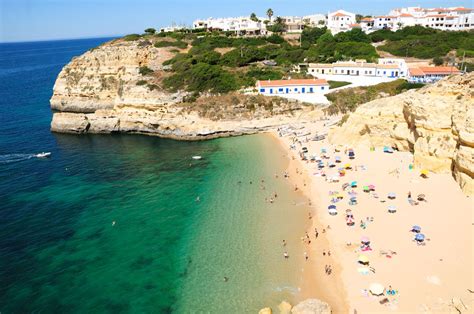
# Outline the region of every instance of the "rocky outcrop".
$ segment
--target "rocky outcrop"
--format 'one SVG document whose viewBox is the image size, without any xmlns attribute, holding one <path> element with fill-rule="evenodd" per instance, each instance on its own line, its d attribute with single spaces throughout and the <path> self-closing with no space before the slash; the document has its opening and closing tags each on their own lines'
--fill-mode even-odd
<svg viewBox="0 0 474 314">
<path fill-rule="evenodd" d="M 331 314 L 331 310 L 330 305 L 317 299 L 307 299 L 293 307 L 291 313 L 294 314 Z"/>
<path fill-rule="evenodd" d="M 199 102 L 191 104 L 183 104 L 182 100 L 186 93 L 171 93 L 164 90 L 161 86 L 162 79 L 169 75 L 163 68 L 163 62 L 175 56 L 171 48 L 157 48 L 148 40 L 141 39 L 136 41 L 115 40 L 93 49 L 74 59 L 62 69 L 56 81 L 50 106 L 54 111 L 50 130 L 56 132 L 80 134 L 85 133 L 110 133 L 117 132 L 147 134 L 170 138 L 186 140 L 196 140 L 235 135 L 250 134 L 275 128 L 284 124 L 303 121 L 312 108 L 287 100 L 268 101 L 255 96 L 233 95 L 209 96 Z"/>
<path fill-rule="evenodd" d="M 182 95 L 168 93 L 156 88 L 156 82 L 160 80 L 159 76 L 151 74 L 143 75 L 139 73 L 140 67 L 145 66 L 153 70 L 161 70 L 163 61 L 171 58 L 173 54 L 166 48 L 156 48 L 147 40 L 129 42 L 121 40 L 115 40 L 93 49 L 78 57 L 73 58 L 69 64 L 64 67 L 58 76 L 53 89 L 53 95 L 50 101 L 52 110 L 67 112 L 92 113 L 99 109 L 111 109 L 117 104 L 156 104 L 171 103 L 180 100 Z"/>
<path fill-rule="evenodd" d="M 474 194 L 474 103 L 472 98 L 474 87 L 474 73 L 459 75 L 450 77 L 416 91 L 412 90 L 396 96 L 375 100 L 360 106 L 355 112 L 351 114 L 343 125 L 332 129 L 329 135 L 329 140 L 334 143 L 358 144 L 363 143 L 374 146 L 391 146 L 401 150 L 413 152 L 416 165 L 434 172 L 451 172 L 465 192 L 470 195 Z"/>
</svg>

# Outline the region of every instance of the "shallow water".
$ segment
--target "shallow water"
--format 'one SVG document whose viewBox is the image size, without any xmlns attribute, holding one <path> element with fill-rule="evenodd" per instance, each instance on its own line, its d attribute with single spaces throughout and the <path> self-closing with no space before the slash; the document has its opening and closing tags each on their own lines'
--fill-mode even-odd
<svg viewBox="0 0 474 314">
<path fill-rule="evenodd" d="M 286 166 L 283 152 L 273 139 L 263 135 L 224 139 L 202 142 L 179 142 L 144 136 L 116 135 L 75 136 L 49 133 L 51 114 L 48 103 L 56 75 L 69 59 L 105 40 L 82 40 L 0 45 L 0 279 L 0 311 L 5 312 L 175 312 L 180 313 L 197 311 L 238 313 L 258 311 L 261 307 L 275 305 L 284 299 L 292 300 L 297 293 L 301 277 L 302 247 L 295 234 L 304 233 L 306 208 L 293 205 L 304 200 L 293 192 L 283 178 L 275 179 L 274 172 L 281 173 Z M 283 260 L 282 239 L 287 239 L 290 260 Z M 50 159 L 38 159 L 32 155 L 45 151 L 53 152 Z M 264 201 L 275 190 L 279 195 L 274 205 Z M 191 160 L 192 155 L 203 155 L 202 161 Z M 265 190 L 260 187 L 263 178 Z"/>
</svg>

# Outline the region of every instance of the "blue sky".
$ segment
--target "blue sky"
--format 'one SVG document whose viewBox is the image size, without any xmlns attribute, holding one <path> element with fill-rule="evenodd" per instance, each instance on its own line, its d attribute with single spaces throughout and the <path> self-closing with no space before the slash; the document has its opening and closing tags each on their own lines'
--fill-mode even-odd
<svg viewBox="0 0 474 314">
<path fill-rule="evenodd" d="M 141 32 L 147 27 L 153 27 L 158 28 L 172 23 L 183 24 L 191 24 L 194 19 L 208 17 L 249 15 L 252 11 L 262 17 L 270 6 L 277 15 L 306 15 L 316 13 L 326 13 L 330 10 L 343 9 L 357 13 L 368 14 L 385 14 L 392 8 L 403 6 L 418 6 L 428 7 L 451 6 L 472 6 L 472 0 L 391 0 L 336 0 L 330 1 L 314 0 L 167 0 L 17 0 L 0 0 L 0 42 L 95 37 L 126 34 Z"/>
</svg>

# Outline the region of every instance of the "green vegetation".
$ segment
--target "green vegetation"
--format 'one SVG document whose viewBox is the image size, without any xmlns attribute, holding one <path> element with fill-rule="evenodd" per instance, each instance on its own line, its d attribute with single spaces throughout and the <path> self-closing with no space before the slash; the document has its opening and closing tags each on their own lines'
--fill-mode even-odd
<svg viewBox="0 0 474 314">
<path fill-rule="evenodd" d="M 147 34 L 150 34 L 151 35 L 156 33 L 156 29 L 152 28 L 148 28 L 143 31 Z"/>
<path fill-rule="evenodd" d="M 330 90 L 331 89 L 332 89 L 348 85 L 352 84 L 350 82 L 342 81 L 336 81 L 328 80 Z"/>
<path fill-rule="evenodd" d="M 145 80 L 141 80 L 137 81 L 136 85 L 140 86 L 148 84 L 147 83 L 147 81 Z"/>
<path fill-rule="evenodd" d="M 327 99 L 331 101 L 331 105 L 324 110 L 329 114 L 346 113 L 355 110 L 359 105 L 384 96 L 391 96 L 399 94 L 409 89 L 418 88 L 422 87 L 424 84 L 412 84 L 402 79 L 401 79 L 390 82 L 377 84 L 377 85 L 344 89 L 332 92 L 326 95 Z"/>
<path fill-rule="evenodd" d="M 135 41 L 141 38 L 142 36 L 138 34 L 130 34 L 125 36 L 122 38 L 126 41 Z"/>
<path fill-rule="evenodd" d="M 144 76 L 149 75 L 153 73 L 154 73 L 154 71 L 148 67 L 146 66 L 141 66 L 139 69 L 139 73 Z"/>
<path fill-rule="evenodd" d="M 437 66 L 441 66 L 444 62 L 443 58 L 439 57 L 434 57 L 436 58 L 432 58 L 434 59 L 432 60 L 435 65 Z"/>
<path fill-rule="evenodd" d="M 472 32 L 464 31 L 444 31 L 427 28 L 420 26 L 410 26 L 393 32 L 386 30 L 379 30 L 369 35 L 373 42 L 387 41 L 385 45 L 380 46 L 379 49 L 390 53 L 397 56 L 403 56 L 429 59 L 427 58 L 443 57 L 452 50 L 456 50 L 459 57 L 465 53 L 467 57 L 474 56 L 474 36 Z"/>
<path fill-rule="evenodd" d="M 184 49 L 187 48 L 188 44 L 185 42 L 179 40 L 177 41 L 159 41 L 154 44 L 154 47 L 160 48 L 163 47 L 175 47 L 180 49 Z"/>
</svg>

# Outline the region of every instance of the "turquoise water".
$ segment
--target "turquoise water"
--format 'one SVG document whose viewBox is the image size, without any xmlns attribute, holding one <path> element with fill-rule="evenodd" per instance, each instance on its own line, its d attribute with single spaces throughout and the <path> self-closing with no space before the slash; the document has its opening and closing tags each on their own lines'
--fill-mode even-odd
<svg viewBox="0 0 474 314">
<path fill-rule="evenodd" d="M 301 280 L 302 247 L 294 233 L 304 233 L 307 209 L 302 204 L 302 197 L 292 193 L 288 183 L 281 178 L 275 180 L 274 173 L 281 173 L 286 165 L 283 153 L 273 140 L 262 135 L 197 142 L 180 142 L 152 137 L 124 135 L 75 136 L 49 133 L 49 124 L 51 117 L 48 102 L 55 76 L 70 58 L 104 40 L 103 39 L 0 45 L 0 311 L 7 313 L 46 312 L 182 313 L 197 312 L 226 313 L 253 313 L 265 306 L 274 306 L 284 299 L 292 300 L 298 297 L 298 286 Z M 282 259 L 281 239 L 287 239 L 290 261 Z M 52 157 L 43 161 L 31 155 L 43 151 L 52 151 Z M 275 190 L 279 195 L 274 205 L 264 201 Z M 202 161 L 191 160 L 192 155 L 203 155 Z"/>
</svg>

